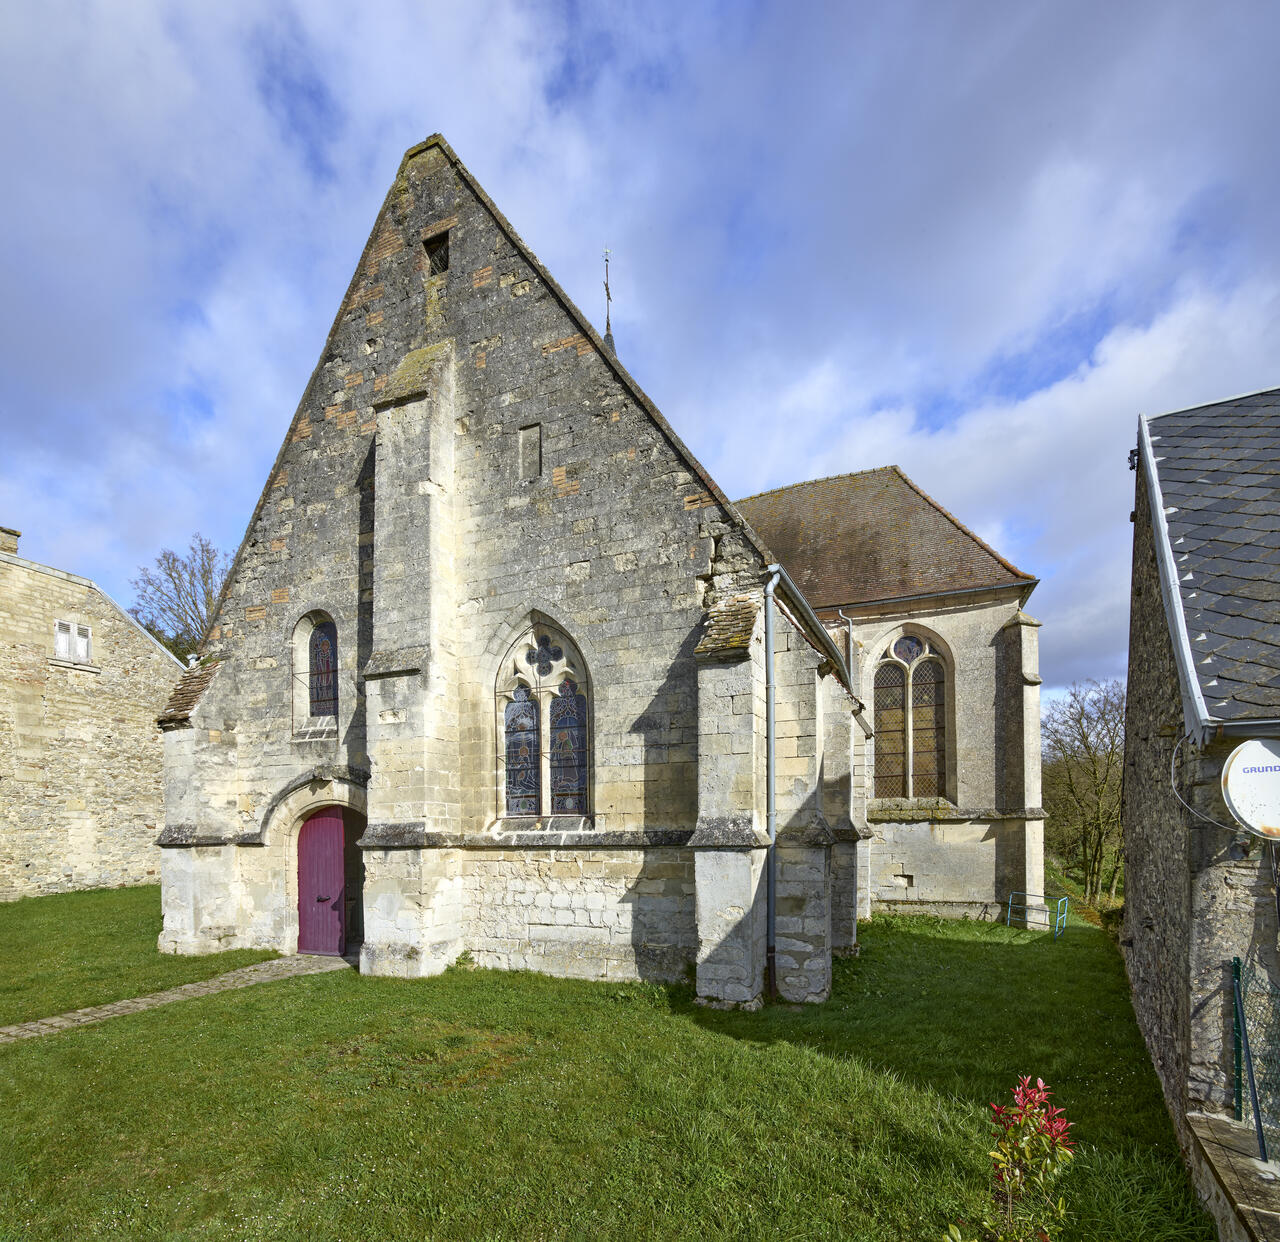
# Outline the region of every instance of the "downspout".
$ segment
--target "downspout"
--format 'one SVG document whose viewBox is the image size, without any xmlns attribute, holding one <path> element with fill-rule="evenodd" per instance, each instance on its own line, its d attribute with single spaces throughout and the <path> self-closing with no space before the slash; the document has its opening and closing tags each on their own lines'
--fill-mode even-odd
<svg viewBox="0 0 1280 1242">
<path fill-rule="evenodd" d="M 781 576 L 780 568 L 770 566 L 771 575 L 765 587 L 766 739 L 766 788 L 768 845 L 766 871 L 767 910 L 766 917 L 766 992 L 771 997 L 777 996 L 776 961 L 776 765 L 775 710 L 776 695 L 774 645 L 774 593 Z"/>
<path fill-rule="evenodd" d="M 846 669 L 852 682 L 854 666 L 854 652 L 853 619 L 845 615 L 842 609 L 837 609 L 837 615 L 846 623 Z M 849 688 L 851 695 L 854 691 L 851 684 Z"/>
</svg>

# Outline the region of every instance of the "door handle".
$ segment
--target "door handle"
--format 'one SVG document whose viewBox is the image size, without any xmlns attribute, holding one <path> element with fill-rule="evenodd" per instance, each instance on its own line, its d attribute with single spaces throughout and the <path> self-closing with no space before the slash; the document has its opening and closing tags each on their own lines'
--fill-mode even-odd
<svg viewBox="0 0 1280 1242">
<path fill-rule="evenodd" d="M 316 899 L 317 902 L 326 902 L 330 900 L 330 898 L 326 896 L 318 896 Z"/>
</svg>

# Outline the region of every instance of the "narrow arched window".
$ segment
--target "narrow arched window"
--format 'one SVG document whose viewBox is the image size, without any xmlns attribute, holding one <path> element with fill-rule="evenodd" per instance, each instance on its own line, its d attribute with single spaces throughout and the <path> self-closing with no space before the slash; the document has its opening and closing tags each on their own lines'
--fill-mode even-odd
<svg viewBox="0 0 1280 1242">
<path fill-rule="evenodd" d="M 550 704 L 550 742 L 551 814 L 580 814 L 586 811 L 586 699 L 574 681 L 566 676 Z"/>
<path fill-rule="evenodd" d="M 517 639 L 504 658 L 497 684 L 501 805 L 506 816 L 543 817 L 554 815 L 587 815 L 590 807 L 589 697 L 584 662 L 574 646 L 563 634 L 536 623 Z"/>
<path fill-rule="evenodd" d="M 874 796 L 878 798 L 945 798 L 947 793 L 946 749 L 947 673 L 941 654 L 928 641 L 914 634 L 900 636 L 883 652 L 874 676 L 874 726 L 875 748 Z"/>
<path fill-rule="evenodd" d="M 309 638 L 309 700 L 311 717 L 336 717 L 338 709 L 337 674 L 337 646 L 336 625 L 331 621 L 324 621 L 315 625 Z"/>
<path fill-rule="evenodd" d="M 505 788 L 506 814 L 514 816 L 535 815 L 539 814 L 541 785 L 540 776 L 539 719 L 538 704 L 528 688 L 518 685 L 504 711 L 506 766 Z"/>
</svg>

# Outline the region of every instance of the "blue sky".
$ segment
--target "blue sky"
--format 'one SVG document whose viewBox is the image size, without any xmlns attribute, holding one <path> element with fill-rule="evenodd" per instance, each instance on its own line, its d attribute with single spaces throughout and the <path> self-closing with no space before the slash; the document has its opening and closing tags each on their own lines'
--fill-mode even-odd
<svg viewBox="0 0 1280 1242">
<path fill-rule="evenodd" d="M 1280 9 L 1163 3 L 626 4 L 384 3 L 359 9 L 337 3 L 101 4 L 55 0 L 0 13 L 0 86 L 7 193 L 0 197 L 0 338 L 6 382 L 0 404 L 0 524 L 22 528 L 24 555 L 94 577 L 126 605 L 136 568 L 199 530 L 234 550 L 404 148 L 439 129 L 572 296 L 602 326 L 601 249 L 613 249 L 614 331 L 622 359 L 725 489 L 735 496 L 815 476 L 894 463 L 1041 582 L 1029 607 L 1042 621 L 1042 667 L 1048 686 L 1124 672 L 1132 479 L 1125 466 L 1137 417 L 1280 384 L 1280 230 L 1275 229 L 1280 82 L 1272 67 Z"/>
</svg>

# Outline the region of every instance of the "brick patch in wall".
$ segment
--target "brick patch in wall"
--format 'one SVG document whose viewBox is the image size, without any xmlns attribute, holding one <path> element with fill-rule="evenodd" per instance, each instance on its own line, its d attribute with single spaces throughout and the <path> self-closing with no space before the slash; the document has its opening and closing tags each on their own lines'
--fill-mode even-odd
<svg viewBox="0 0 1280 1242">
<path fill-rule="evenodd" d="M 580 357 L 590 351 L 592 346 L 585 336 L 581 334 L 576 334 L 541 346 L 542 355 L 546 357 L 568 348 L 574 348 Z"/>
<path fill-rule="evenodd" d="M 283 468 L 276 476 L 272 483 L 273 488 L 277 488 L 286 486 L 288 482 L 288 470 Z"/>
<path fill-rule="evenodd" d="M 358 371 L 347 375 L 344 380 L 344 384 L 346 388 L 353 388 L 363 382 L 364 376 L 362 371 Z"/>
<path fill-rule="evenodd" d="M 265 619 L 267 610 L 265 606 L 261 605 L 249 606 L 245 608 L 245 620 L 249 621 Z"/>
<path fill-rule="evenodd" d="M 715 504 L 714 500 L 707 492 L 697 492 L 685 497 L 683 502 L 683 506 L 686 511 L 695 510 L 704 507 L 708 507 Z"/>
<path fill-rule="evenodd" d="M 366 326 L 370 328 L 376 327 L 382 324 L 384 319 L 384 313 L 381 309 L 377 311 L 369 312 L 366 316 Z"/>
<path fill-rule="evenodd" d="M 289 601 L 289 588 L 274 588 L 271 593 L 271 603 L 284 603 Z"/>
<path fill-rule="evenodd" d="M 312 434 L 312 426 L 309 420 L 304 419 L 296 428 L 293 438 L 295 442 L 310 438 Z"/>
<path fill-rule="evenodd" d="M 552 480 L 558 496 L 563 497 L 578 494 L 580 489 L 579 479 L 568 477 L 567 467 L 553 467 Z"/>
<path fill-rule="evenodd" d="M 489 265 L 476 270 L 472 274 L 473 288 L 482 288 L 492 283 L 493 273 L 493 267 Z"/>
</svg>

